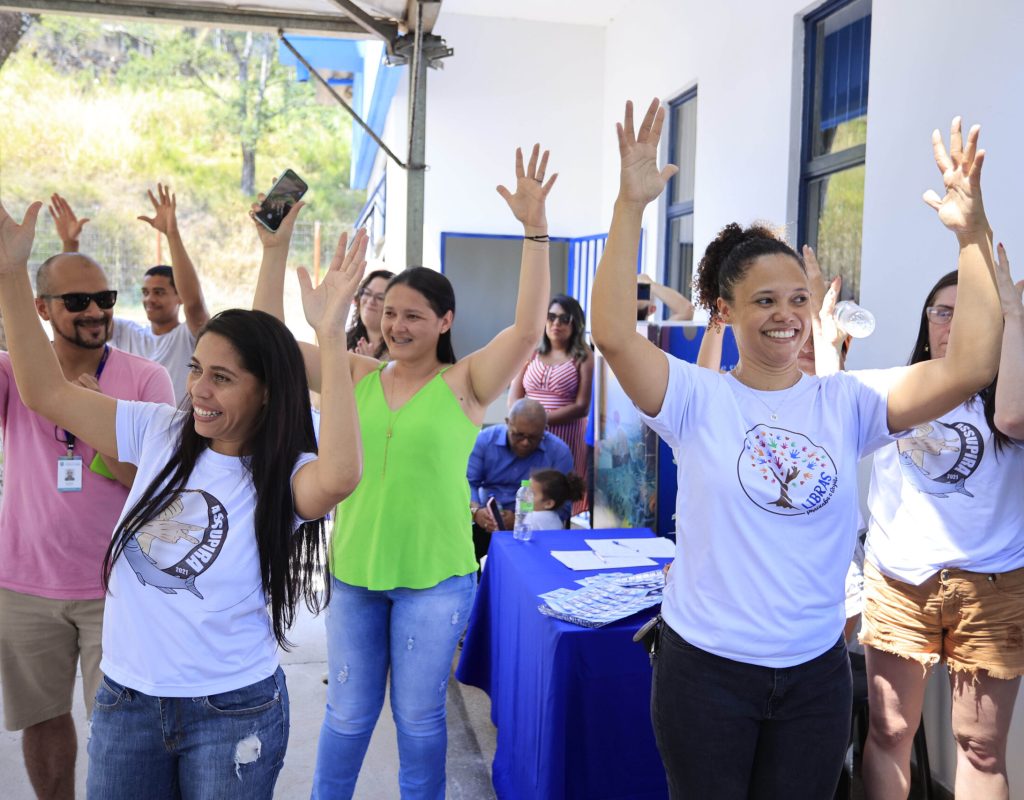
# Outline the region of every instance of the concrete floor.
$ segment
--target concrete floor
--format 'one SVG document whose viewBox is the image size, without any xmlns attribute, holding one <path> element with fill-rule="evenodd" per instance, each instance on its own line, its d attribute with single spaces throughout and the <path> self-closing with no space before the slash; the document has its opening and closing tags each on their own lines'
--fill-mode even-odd
<svg viewBox="0 0 1024 800">
<path fill-rule="evenodd" d="M 275 796 L 281 800 L 309 799 L 319 731 L 324 711 L 326 688 L 321 679 L 326 670 L 326 646 L 322 620 L 304 612 L 288 637 L 297 645 L 291 652 L 282 654 L 282 663 L 286 672 L 291 703 L 291 731 L 285 763 L 278 781 Z M 447 705 L 449 734 L 447 768 L 449 800 L 488 800 L 494 798 L 490 770 L 495 748 L 495 730 L 490 721 L 490 701 L 482 691 L 459 684 L 452 678 L 449 684 Z M 355 800 L 396 800 L 399 796 L 397 779 L 398 761 L 394 725 L 387 700 L 371 742 L 355 792 Z M 0 732 L 0 792 L 5 800 L 34 800 L 22 762 L 19 733 Z M 79 755 L 76 771 L 77 797 L 85 798 L 86 756 L 86 723 L 79 681 L 73 712 L 79 735 Z"/>
</svg>

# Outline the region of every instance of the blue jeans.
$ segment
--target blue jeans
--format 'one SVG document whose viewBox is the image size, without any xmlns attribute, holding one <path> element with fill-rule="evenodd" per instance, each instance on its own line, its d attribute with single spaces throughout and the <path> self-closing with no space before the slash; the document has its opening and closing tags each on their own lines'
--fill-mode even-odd
<svg viewBox="0 0 1024 800">
<path fill-rule="evenodd" d="M 476 574 L 452 577 L 428 589 L 369 590 L 332 579 L 332 599 L 326 614 L 329 674 L 326 715 L 321 730 L 312 796 L 324 800 L 344 800 L 352 797 L 358 774 L 383 704 L 389 667 L 391 674 L 390 699 L 397 732 L 399 759 L 399 783 L 402 800 L 445 800 L 446 717 L 446 691 L 455 649 L 467 623 L 476 587 Z"/>
<path fill-rule="evenodd" d="M 274 675 L 241 689 L 204 697 L 184 698 L 153 697 L 123 686 L 104 676 L 97 691 L 88 746 L 89 764 L 86 796 L 95 800 L 158 800 L 182 798 L 189 800 L 271 800 L 277 778 L 283 763 L 289 732 L 289 703 L 284 673 L 279 666 Z"/>
<path fill-rule="evenodd" d="M 852 691 L 849 657 L 842 636 L 832 648 L 808 662 L 788 668 L 771 668 L 739 662 L 718 656 L 691 645 L 666 625 L 663 630 L 652 682 L 652 720 L 658 747 L 666 769 L 671 798 L 715 798 L 719 800 L 743 800 L 759 798 L 800 798 L 804 800 L 832 800 L 850 739 Z"/>
</svg>

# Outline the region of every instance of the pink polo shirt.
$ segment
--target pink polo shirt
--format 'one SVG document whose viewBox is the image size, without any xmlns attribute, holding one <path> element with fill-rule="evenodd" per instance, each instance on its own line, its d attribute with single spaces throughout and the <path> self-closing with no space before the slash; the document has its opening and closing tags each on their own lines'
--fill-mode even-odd
<svg viewBox="0 0 1024 800">
<path fill-rule="evenodd" d="M 102 559 L 128 494 L 128 488 L 88 470 L 96 451 L 79 438 L 74 452 L 83 459 L 83 490 L 79 492 L 57 492 L 57 458 L 66 454 L 66 445 L 56 440 L 54 423 L 29 410 L 21 401 L 8 353 L 0 351 L 0 424 L 4 445 L 4 489 L 0 507 L 0 587 L 20 593 L 55 599 L 101 599 L 104 595 L 101 580 Z M 153 362 L 112 348 L 98 385 L 103 393 L 114 398 L 174 404 L 174 395 L 167 370 Z"/>
</svg>

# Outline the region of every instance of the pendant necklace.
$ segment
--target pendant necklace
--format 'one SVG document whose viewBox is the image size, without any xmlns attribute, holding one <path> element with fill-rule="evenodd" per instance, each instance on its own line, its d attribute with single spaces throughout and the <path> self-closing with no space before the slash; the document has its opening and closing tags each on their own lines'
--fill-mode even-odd
<svg viewBox="0 0 1024 800">
<path fill-rule="evenodd" d="M 770 419 L 773 422 L 778 421 L 778 412 L 784 405 L 789 396 L 792 392 L 800 383 L 802 379 L 802 374 L 796 383 L 781 392 L 781 400 L 773 407 L 765 401 L 758 391 L 748 386 L 733 375 L 734 380 L 763 405 L 768 410 Z"/>
<path fill-rule="evenodd" d="M 386 406 L 389 414 L 388 418 L 382 466 L 381 478 L 384 478 L 386 471 L 387 460 L 390 441 L 392 437 L 394 425 L 398 417 L 405 406 L 404 404 L 396 410 L 392 410 L 391 403 L 388 398 L 388 394 L 383 385 L 383 369 L 381 375 L 381 384 Z M 391 395 L 393 400 L 395 393 L 395 376 L 393 367 L 390 374 L 391 380 Z"/>
</svg>

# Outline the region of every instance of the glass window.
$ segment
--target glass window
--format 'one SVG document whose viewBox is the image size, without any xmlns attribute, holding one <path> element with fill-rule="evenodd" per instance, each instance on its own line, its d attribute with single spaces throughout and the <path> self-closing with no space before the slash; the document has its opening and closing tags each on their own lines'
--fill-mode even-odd
<svg viewBox="0 0 1024 800">
<path fill-rule="evenodd" d="M 671 179 L 665 209 L 665 255 L 663 270 L 663 283 L 688 297 L 692 296 L 693 256 L 693 226 L 695 179 L 697 110 L 697 95 L 694 89 L 669 102 L 668 120 L 669 162 L 679 166 L 679 172 Z"/>
<path fill-rule="evenodd" d="M 859 292 L 868 99 L 871 21 L 871 0 L 834 0 L 805 18 L 804 138 L 801 171 L 800 209 L 798 239 L 814 247 L 827 278 L 843 275 L 842 298 L 859 299 Z"/>
</svg>

